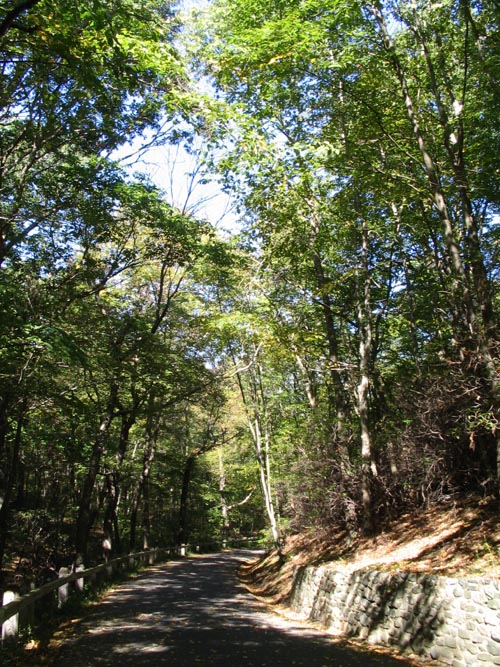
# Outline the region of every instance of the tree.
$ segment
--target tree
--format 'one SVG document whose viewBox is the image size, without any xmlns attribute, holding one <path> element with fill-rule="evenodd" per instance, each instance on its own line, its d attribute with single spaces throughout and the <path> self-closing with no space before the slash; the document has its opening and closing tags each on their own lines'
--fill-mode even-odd
<svg viewBox="0 0 500 667">
<path fill-rule="evenodd" d="M 410 87 L 410 77 L 387 26 L 387 22 L 381 4 L 372 3 L 370 7 L 384 42 L 388 57 L 399 83 L 401 93 L 416 143 L 419 149 L 430 193 L 441 223 L 444 246 L 443 251 L 451 280 L 450 293 L 450 307 L 457 341 L 475 358 L 473 371 L 483 377 L 488 385 L 486 389 L 493 401 L 495 422 L 498 410 L 497 403 L 498 370 L 494 360 L 497 345 L 493 312 L 491 280 L 486 268 L 487 251 L 481 239 L 481 228 L 486 221 L 475 201 L 465 156 L 466 137 L 464 120 L 469 104 L 470 79 L 481 72 L 470 74 L 469 65 L 471 46 L 468 31 L 470 18 L 466 11 L 464 24 L 463 6 L 449 3 L 446 9 L 451 15 L 450 20 L 438 31 L 434 29 L 435 13 L 425 2 L 419 11 L 409 9 L 402 4 L 396 8 L 396 16 L 408 25 L 410 39 L 422 50 L 429 96 L 435 111 L 433 120 L 441 135 L 441 142 L 431 139 L 432 145 L 430 149 L 420 116 L 424 114 L 415 103 Z M 463 57 L 458 60 L 458 67 L 447 54 L 447 46 L 456 47 L 463 43 Z M 497 479 L 500 474 L 500 445 L 497 441 Z"/>
<path fill-rule="evenodd" d="M 79 3 L 44 1 L 6 4 L 0 19 L 3 85 L 0 100 L 0 271 L 2 311 L 10 315 L 2 321 L 3 356 L 5 360 L 0 397 L 0 464 L 6 488 L 0 514 L 0 562 L 3 555 L 9 507 L 17 480 L 22 424 L 32 404 L 27 379 L 49 350 L 77 351 L 70 338 L 55 322 L 55 308 L 98 292 L 134 258 L 129 236 L 134 227 L 118 226 L 123 235 L 118 241 L 117 220 L 131 202 L 129 189 L 122 174 L 108 157 L 119 144 L 157 123 L 167 105 L 171 114 L 181 109 L 180 94 L 183 76 L 171 45 L 176 25 L 166 4 L 143 2 L 140 8 L 129 3 Z M 95 247 L 110 244 L 116 254 L 105 257 Z"/>
<path fill-rule="evenodd" d="M 489 131 L 482 123 L 496 105 L 489 93 L 477 96 L 471 82 L 494 78 L 478 45 L 476 27 L 479 23 L 491 59 L 498 43 L 485 22 L 493 20 L 489 7 L 474 7 L 475 19 L 464 3 L 447 3 L 445 7 L 399 3 L 390 8 L 372 3 L 259 3 L 248 0 L 213 3 L 204 24 L 197 58 L 228 105 L 233 122 L 220 124 L 228 148 L 218 167 L 238 193 L 263 265 L 290 289 L 273 293 L 292 320 L 303 325 L 306 310 L 322 312 L 324 332 L 329 352 L 331 381 L 337 447 L 331 464 L 343 470 L 341 483 L 347 487 L 348 507 L 361 507 L 366 530 L 384 505 L 391 483 L 386 478 L 394 456 L 385 445 L 384 425 L 390 422 L 404 439 L 407 406 L 399 393 L 401 412 L 389 406 L 395 389 L 416 382 L 415 398 L 426 382 L 443 383 L 457 421 L 468 415 L 458 438 L 460 451 L 476 466 L 472 448 L 467 454 L 467 440 L 476 438 L 473 423 L 496 424 L 496 371 L 492 350 L 496 349 L 493 252 L 491 218 L 498 208 L 488 169 L 468 169 L 479 158 L 490 164 L 478 135 L 490 133 L 492 145 L 497 141 L 495 121 Z M 317 411 L 318 391 L 314 391 L 304 353 L 298 354 L 310 407 Z M 495 434 L 480 427 L 484 449 L 483 480 L 491 474 L 490 455 Z M 456 443 L 443 433 L 449 467 L 455 463 Z M 450 394 L 447 382 L 451 367 L 461 389 Z M 464 401 L 472 385 L 477 389 L 478 403 Z M 455 469 L 445 483 L 457 483 L 462 473 Z M 494 410 L 479 418 L 486 403 Z M 391 8 L 391 30 L 386 18 Z M 353 472 L 361 482 L 353 485 Z"/>
</svg>

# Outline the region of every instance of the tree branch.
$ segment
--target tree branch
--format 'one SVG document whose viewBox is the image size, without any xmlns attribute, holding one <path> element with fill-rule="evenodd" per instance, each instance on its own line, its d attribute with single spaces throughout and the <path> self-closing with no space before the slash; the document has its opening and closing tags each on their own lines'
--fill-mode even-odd
<svg viewBox="0 0 500 667">
<path fill-rule="evenodd" d="M 22 13 L 30 9 L 34 6 L 40 2 L 40 0 L 26 0 L 20 3 L 7 13 L 5 17 L 0 24 L 0 37 L 3 37 L 12 26 Z"/>
<path fill-rule="evenodd" d="M 253 487 L 249 493 L 244 499 L 240 501 L 227 506 L 228 511 L 230 511 L 236 507 L 237 507 L 241 506 L 245 504 L 249 501 L 257 487 Z"/>
</svg>

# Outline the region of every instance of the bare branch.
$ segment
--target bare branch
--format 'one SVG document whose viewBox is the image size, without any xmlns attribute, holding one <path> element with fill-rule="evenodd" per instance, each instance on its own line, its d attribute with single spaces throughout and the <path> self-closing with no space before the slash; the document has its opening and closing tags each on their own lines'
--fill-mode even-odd
<svg viewBox="0 0 500 667">
<path fill-rule="evenodd" d="M 240 374 L 241 373 L 249 369 L 255 362 L 259 353 L 261 346 L 262 348 L 262 343 L 261 341 L 256 349 L 252 359 L 251 360 L 248 364 L 242 367 L 236 368 L 232 373 L 225 377 L 230 378 L 231 378 L 235 376 L 239 376 Z"/>
</svg>

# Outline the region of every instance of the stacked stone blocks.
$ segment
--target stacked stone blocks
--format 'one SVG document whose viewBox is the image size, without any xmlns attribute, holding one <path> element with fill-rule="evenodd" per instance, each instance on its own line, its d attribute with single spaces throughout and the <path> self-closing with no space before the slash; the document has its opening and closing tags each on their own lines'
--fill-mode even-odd
<svg viewBox="0 0 500 667">
<path fill-rule="evenodd" d="M 341 572 L 329 566 L 299 568 L 296 572 L 291 599 L 292 610 L 305 618 L 321 623 L 331 634 L 365 640 L 370 643 L 396 647 L 402 651 L 415 654 L 427 660 L 432 659 L 453 667 L 492 666 L 500 665 L 500 582 L 492 579 L 459 579 L 416 573 L 393 573 L 373 571 Z"/>
</svg>

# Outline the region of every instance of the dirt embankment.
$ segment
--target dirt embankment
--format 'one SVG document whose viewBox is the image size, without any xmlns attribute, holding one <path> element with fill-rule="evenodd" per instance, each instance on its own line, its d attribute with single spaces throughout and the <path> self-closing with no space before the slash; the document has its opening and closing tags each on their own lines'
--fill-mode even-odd
<svg viewBox="0 0 500 667">
<path fill-rule="evenodd" d="M 326 531 L 288 538 L 281 560 L 274 551 L 259 560 L 242 568 L 241 577 L 252 592 L 271 604 L 285 604 L 291 589 L 294 570 L 297 566 L 330 562 L 337 569 L 347 571 L 370 569 L 397 571 L 426 572 L 446 576 L 500 578 L 500 504 L 493 498 L 471 498 L 452 501 L 401 517 L 376 537 L 351 539 L 345 532 Z"/>
</svg>

